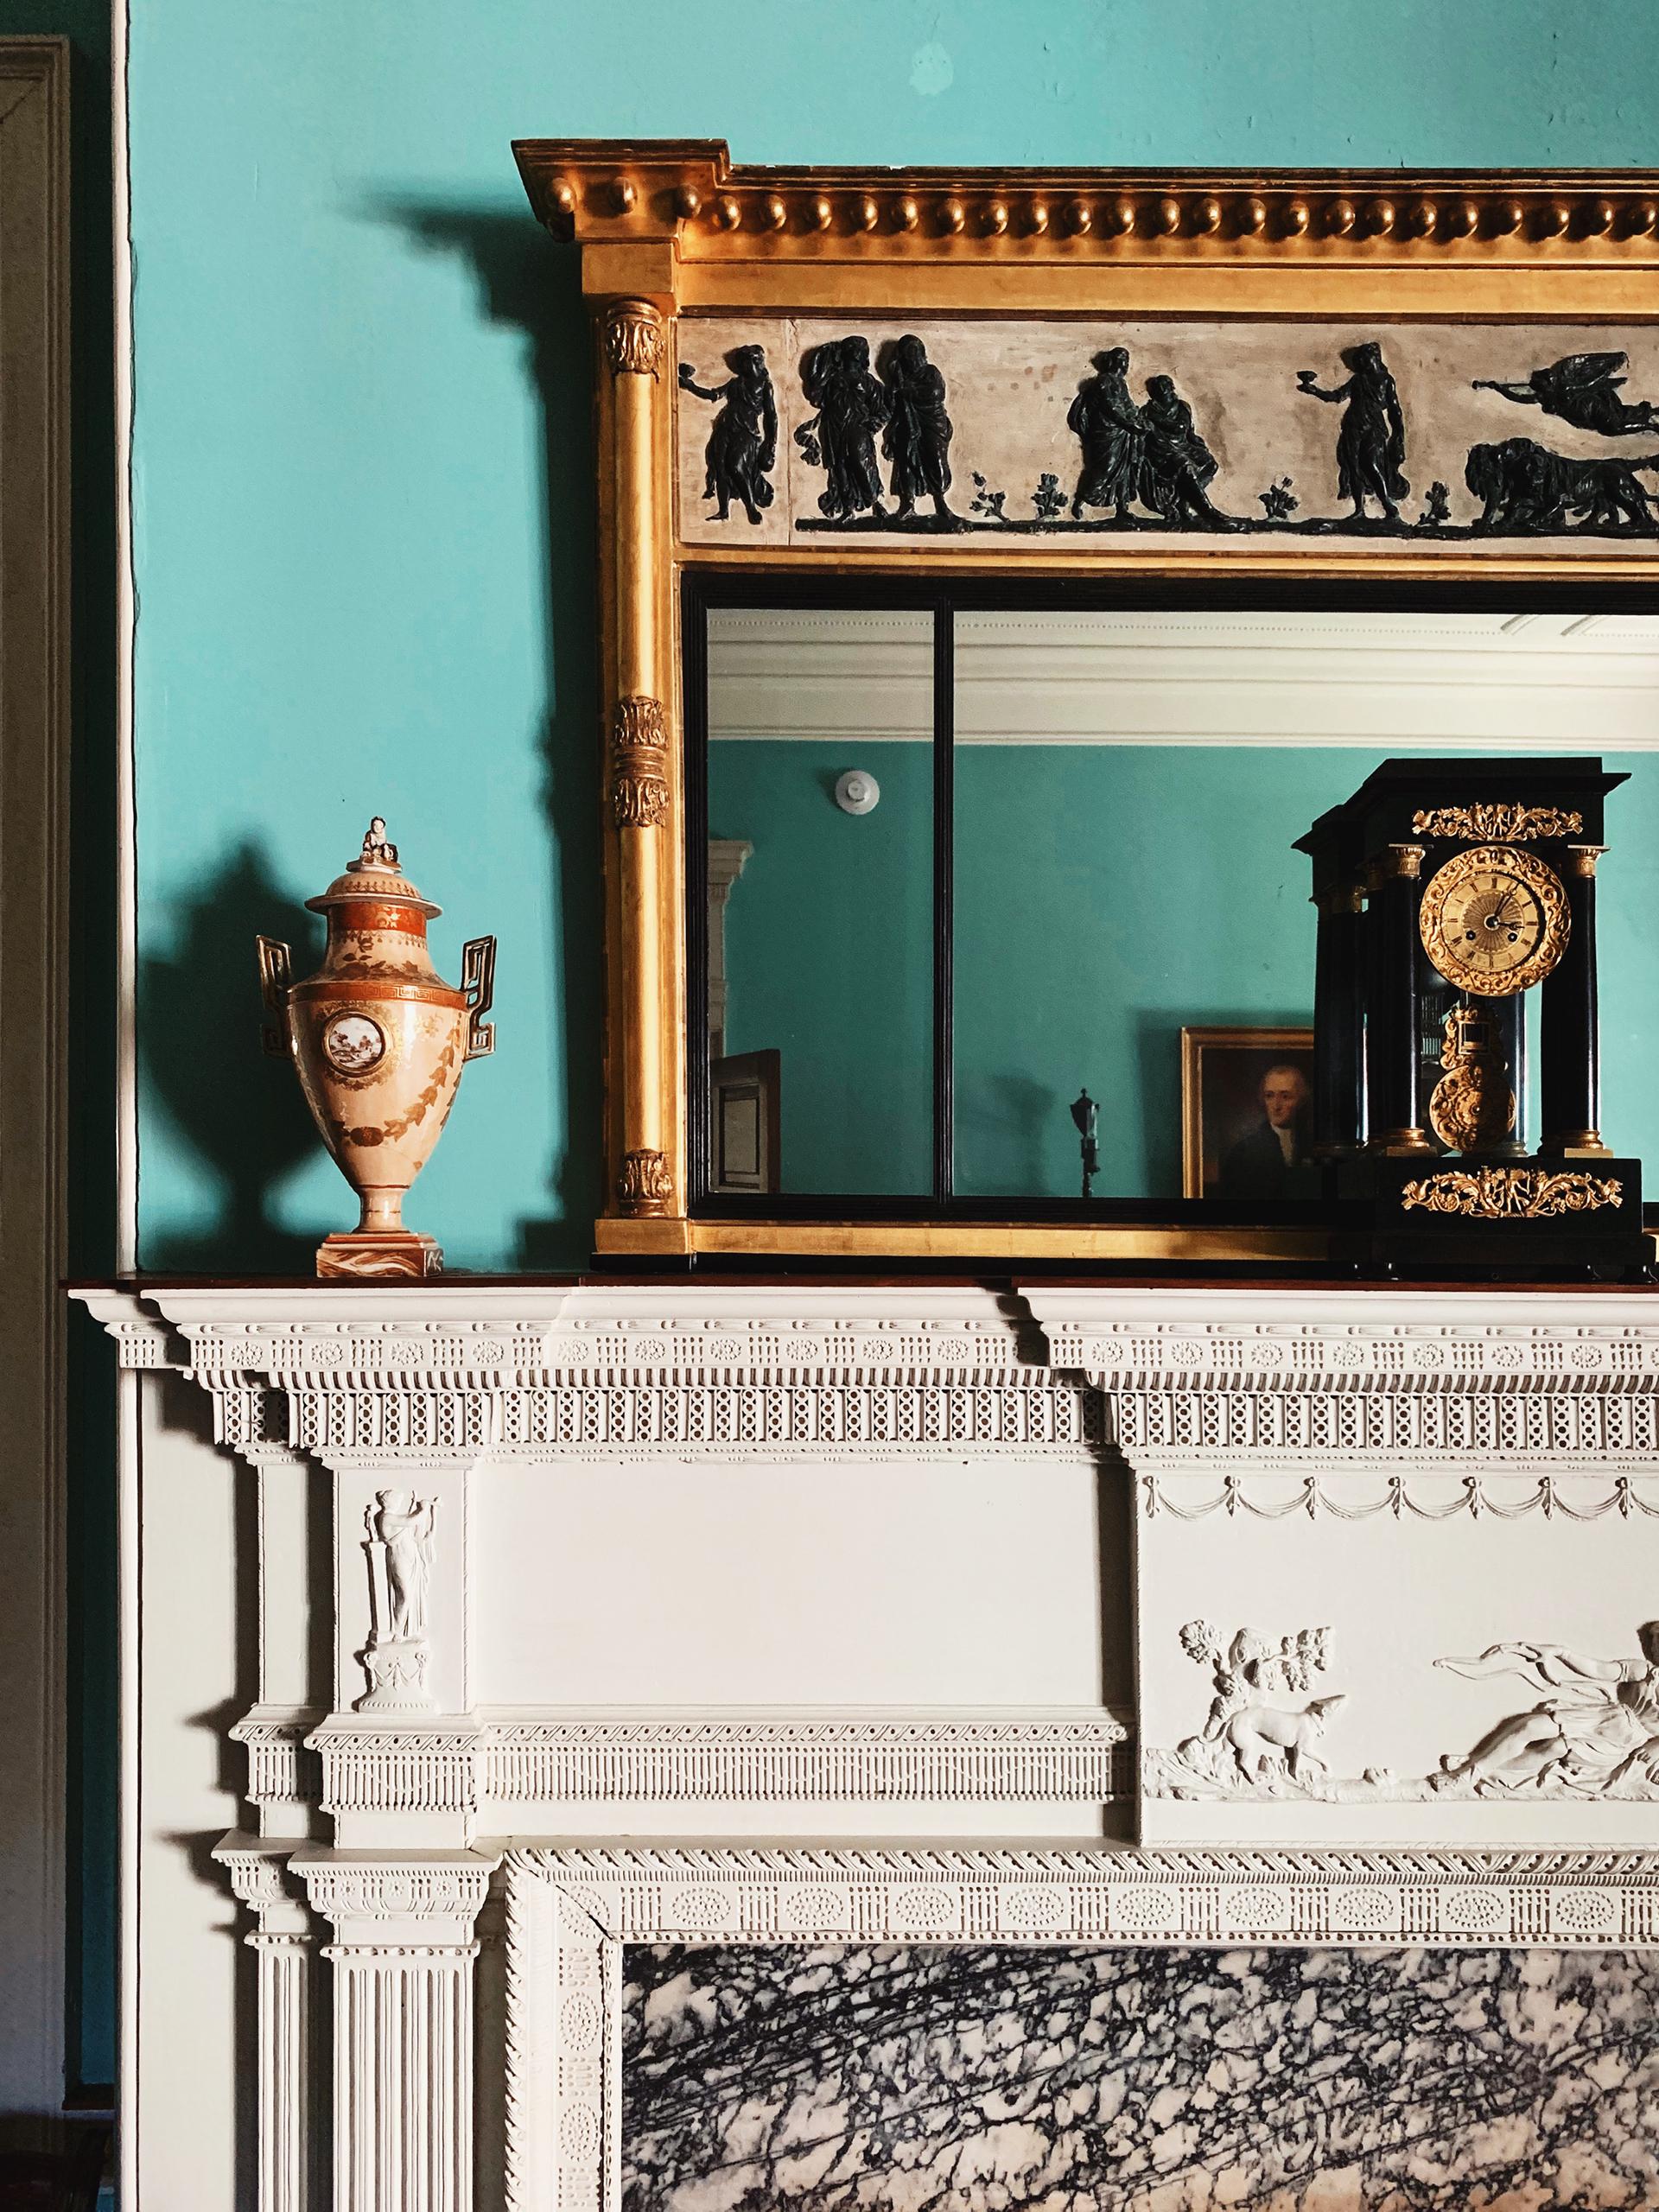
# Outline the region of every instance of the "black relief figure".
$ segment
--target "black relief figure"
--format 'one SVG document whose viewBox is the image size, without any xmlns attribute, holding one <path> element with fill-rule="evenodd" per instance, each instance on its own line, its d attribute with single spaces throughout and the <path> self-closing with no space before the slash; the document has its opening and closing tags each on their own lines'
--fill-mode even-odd
<svg viewBox="0 0 1659 2212">
<path fill-rule="evenodd" d="M 1140 413 L 1144 443 L 1141 495 L 1146 507 L 1175 527 L 1194 521 L 1211 528 L 1231 530 L 1241 526 L 1235 519 L 1220 512 L 1211 502 L 1207 489 L 1219 465 L 1195 427 L 1192 410 L 1167 374 L 1147 378 L 1146 403 Z"/>
<path fill-rule="evenodd" d="M 1314 370 L 1298 372 L 1298 391 L 1321 401 L 1346 405 L 1338 442 L 1338 496 L 1353 502 L 1355 523 L 1366 520 L 1366 500 L 1376 499 L 1388 522 L 1398 522 L 1398 501 L 1410 491 L 1402 471 L 1405 454 L 1404 423 L 1396 387 L 1376 342 L 1368 342 L 1344 350 L 1340 359 L 1350 372 L 1344 383 L 1329 390 L 1318 385 Z"/>
<path fill-rule="evenodd" d="M 741 503 L 751 524 L 759 524 L 775 495 L 769 477 L 777 458 L 777 416 L 774 392 L 762 346 L 752 344 L 739 346 L 725 357 L 733 376 L 724 384 L 707 388 L 696 383 L 695 368 L 682 362 L 677 378 L 682 390 L 719 407 L 705 450 L 707 471 L 703 496 L 718 500 L 715 519 L 727 520 L 733 499 Z"/>
<path fill-rule="evenodd" d="M 1129 509 L 1141 491 L 1145 440 L 1141 411 L 1128 389 L 1128 352 L 1118 346 L 1093 357 L 1096 373 L 1084 382 L 1068 411 L 1067 424 L 1082 446 L 1082 466 L 1071 505 L 1072 520 L 1082 521 L 1085 507 L 1113 508 L 1117 522 L 1128 524 L 1134 518 Z"/>
<path fill-rule="evenodd" d="M 945 405 L 946 386 L 941 370 L 929 362 L 922 340 L 908 334 L 883 348 L 880 368 L 888 410 L 882 448 L 890 462 L 890 489 L 898 504 L 896 519 L 901 523 L 914 517 L 918 498 L 931 498 L 938 521 L 954 527 L 965 526 L 947 505 L 945 496 L 952 480 L 948 453 L 953 428 Z"/>
<path fill-rule="evenodd" d="M 1541 410 L 1586 432 L 1610 436 L 1653 434 L 1659 427 L 1659 410 L 1653 402 L 1627 402 L 1618 396 L 1627 378 L 1618 372 L 1628 366 L 1628 355 L 1623 352 L 1579 353 L 1530 372 L 1523 383 L 1476 378 L 1471 388 L 1493 391 L 1518 404 L 1539 406 Z"/>
<path fill-rule="evenodd" d="M 1639 459 L 1619 456 L 1584 460 L 1560 455 L 1527 439 L 1511 439 L 1498 444 L 1478 443 L 1469 453 L 1465 471 L 1466 487 L 1484 504 L 1475 530 L 1526 535 L 1558 533 L 1574 526 L 1606 534 L 1659 535 L 1659 522 L 1635 471 L 1659 472 L 1659 452 Z"/>
<path fill-rule="evenodd" d="M 815 346 L 802 364 L 802 387 L 808 402 L 817 410 L 817 420 L 795 433 L 804 451 L 806 437 L 816 438 L 829 482 L 818 502 L 821 513 L 830 521 L 850 520 L 867 512 L 877 521 L 887 520 L 875 449 L 875 433 L 887 423 L 890 404 L 884 386 L 871 372 L 868 341 L 853 334 Z"/>
</svg>

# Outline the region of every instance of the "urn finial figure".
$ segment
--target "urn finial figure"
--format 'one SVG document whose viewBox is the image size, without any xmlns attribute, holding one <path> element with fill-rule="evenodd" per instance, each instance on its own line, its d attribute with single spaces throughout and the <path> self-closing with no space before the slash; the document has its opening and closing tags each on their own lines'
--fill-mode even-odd
<svg viewBox="0 0 1659 2212">
<path fill-rule="evenodd" d="M 322 964 L 311 977 L 295 983 L 288 945 L 261 936 L 257 941 L 268 1052 L 291 1058 L 324 1143 L 360 1201 L 358 1229 L 329 1236 L 318 1251 L 318 1275 L 327 1278 L 420 1278 L 440 1273 L 443 1256 L 435 1239 L 403 1225 L 403 1198 L 429 1157 L 453 1103 L 463 1065 L 493 1050 L 493 1026 L 484 1020 L 493 1002 L 495 939 L 487 936 L 466 944 L 460 988 L 446 985 L 431 964 L 426 924 L 440 912 L 404 874 L 383 817 L 373 817 L 358 856 L 308 908 L 327 918 L 327 941 Z"/>
</svg>

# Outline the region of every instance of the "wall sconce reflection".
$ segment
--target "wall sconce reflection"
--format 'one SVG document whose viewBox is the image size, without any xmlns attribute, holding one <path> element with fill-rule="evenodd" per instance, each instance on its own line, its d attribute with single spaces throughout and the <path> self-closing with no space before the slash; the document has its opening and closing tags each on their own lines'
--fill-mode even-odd
<svg viewBox="0 0 1659 2212">
<path fill-rule="evenodd" d="M 1090 1198 L 1093 1177 L 1100 1171 L 1097 1140 L 1098 1103 L 1091 1099 L 1084 1087 L 1069 1109 L 1079 1135 L 1082 1178 L 1082 1196 L 1085 1200 Z"/>
</svg>

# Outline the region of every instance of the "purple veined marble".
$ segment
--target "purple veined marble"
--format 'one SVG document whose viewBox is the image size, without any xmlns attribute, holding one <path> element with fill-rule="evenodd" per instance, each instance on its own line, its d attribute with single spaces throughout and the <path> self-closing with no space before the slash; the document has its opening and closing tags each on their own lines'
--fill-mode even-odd
<svg viewBox="0 0 1659 2212">
<path fill-rule="evenodd" d="M 622 2165 L 624 2212 L 1460 2212 L 1477 2205 L 1545 2212 L 1659 2205 L 1659 1956 L 1635 1952 L 1110 1948 L 933 1946 L 629 1946 L 624 1968 Z"/>
</svg>

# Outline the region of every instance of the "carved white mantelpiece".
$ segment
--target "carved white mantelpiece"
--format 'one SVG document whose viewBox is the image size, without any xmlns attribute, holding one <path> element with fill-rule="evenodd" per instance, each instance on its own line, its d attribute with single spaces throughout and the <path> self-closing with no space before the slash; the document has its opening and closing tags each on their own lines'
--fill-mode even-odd
<svg viewBox="0 0 1659 2212">
<path fill-rule="evenodd" d="M 332 1923 L 335 2212 L 459 2212 L 473 2185 L 472 2056 L 483 2062 L 482 2169 L 514 2209 L 602 2202 L 619 2123 L 610 1988 L 624 1941 L 698 1936 L 754 1941 L 1648 1944 L 1659 1938 L 1659 1669 L 1641 1634 L 1659 1605 L 1659 1299 L 1637 1291 L 1560 1294 L 712 1285 L 431 1286 L 168 1289 L 89 1297 L 159 1410 L 207 1393 L 225 1482 L 246 1484 L 258 1669 L 233 1705 L 251 1810 L 219 1853 L 258 1912 L 263 2212 L 305 2205 L 307 1929 Z M 169 1605 L 193 1602 L 192 1563 L 146 1546 Z M 494 1952 L 478 2026 L 472 1996 L 480 1923 Z M 418 2145 L 397 2132 L 408 2109 L 428 2116 Z"/>
<path fill-rule="evenodd" d="M 313 2184 L 317 2167 L 311 2130 L 314 2070 L 312 2007 L 313 1931 L 302 1892 L 289 1873 L 289 1849 L 254 1836 L 232 1834 L 217 1845 L 213 1856 L 226 1868 L 233 1892 L 256 1915 L 256 1927 L 245 1940 L 257 1955 L 258 2140 L 258 2212 L 321 2212 L 321 2197 Z"/>
<path fill-rule="evenodd" d="M 473 1853 L 416 1853 L 398 1856 L 302 1851 L 290 1862 L 306 1885 L 313 1909 L 333 1925 L 335 1940 L 323 1953 L 334 1967 L 334 2212 L 468 2212 L 473 2202 L 474 2054 L 473 2029 L 474 1932 L 494 1859 Z"/>
</svg>

